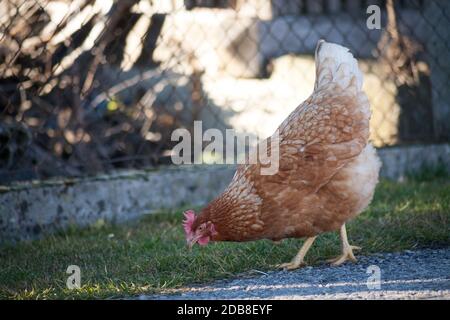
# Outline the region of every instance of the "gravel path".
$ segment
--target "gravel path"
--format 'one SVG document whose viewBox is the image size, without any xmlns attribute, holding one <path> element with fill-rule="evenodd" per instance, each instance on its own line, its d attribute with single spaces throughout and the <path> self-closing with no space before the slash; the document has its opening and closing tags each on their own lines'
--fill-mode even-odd
<svg viewBox="0 0 450 320">
<path fill-rule="evenodd" d="M 429 249 L 417 251 L 406 251 L 399 253 L 376 254 L 369 256 L 360 256 L 357 264 L 348 263 L 338 267 L 334 267 L 324 264 L 311 267 L 307 267 L 293 271 L 273 271 L 259 276 L 238 278 L 233 280 L 219 281 L 208 285 L 184 288 L 175 294 L 167 295 L 140 296 L 139 299 L 450 299 L 450 248 L 444 249 Z M 368 278 L 375 275 L 367 272 L 370 266 L 374 269 L 379 268 L 380 274 L 379 289 L 369 289 L 367 285 Z M 376 286 L 376 279 L 372 284 Z"/>
</svg>

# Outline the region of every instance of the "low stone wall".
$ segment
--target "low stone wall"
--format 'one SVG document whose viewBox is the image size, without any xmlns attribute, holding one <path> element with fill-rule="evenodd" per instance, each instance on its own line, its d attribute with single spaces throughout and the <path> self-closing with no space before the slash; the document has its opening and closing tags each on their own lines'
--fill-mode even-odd
<svg viewBox="0 0 450 320">
<path fill-rule="evenodd" d="M 87 226 L 101 219 L 118 223 L 160 210 L 202 205 L 213 198 L 223 190 L 232 178 L 235 166 L 183 166 L 174 168 L 170 167 L 152 171 L 131 171 L 82 179 L 58 180 L 25 183 L 9 186 L 0 186 L 0 242 L 11 242 L 36 238 L 44 234 L 63 229 L 70 225 Z M 380 148 L 378 152 L 383 163 L 381 174 L 385 178 L 397 179 L 409 172 L 417 171 L 424 165 L 444 164 L 450 171 L 450 144 Z"/>
<path fill-rule="evenodd" d="M 85 226 L 94 223 L 100 219 L 111 222 L 122 222 L 128 220 L 163 209 L 178 208 L 188 205 L 193 206 L 201 205 L 212 198 L 229 183 L 234 173 L 233 169 L 225 166 L 217 167 L 206 166 L 196 167 L 163 168 L 159 170 L 151 171 L 122 172 L 113 175 L 82 179 L 40 182 L 23 184 L 10 187 L 2 187 L 0 195 L 0 242 L 32 239 L 44 234 L 63 229 L 70 225 Z"/>
<path fill-rule="evenodd" d="M 448 172 L 450 172 L 450 144 L 437 144 L 433 145 L 419 145 L 401 146 L 381 148 L 377 149 L 383 164 L 381 171 L 381 176 L 385 178 L 397 180 L 402 178 L 407 174 L 417 172 L 425 166 L 431 166 L 442 165 L 446 167 Z"/>
</svg>

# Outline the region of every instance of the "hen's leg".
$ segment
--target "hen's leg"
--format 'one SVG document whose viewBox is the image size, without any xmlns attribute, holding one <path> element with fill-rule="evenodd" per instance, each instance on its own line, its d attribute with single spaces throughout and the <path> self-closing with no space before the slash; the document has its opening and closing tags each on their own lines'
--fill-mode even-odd
<svg viewBox="0 0 450 320">
<path fill-rule="evenodd" d="M 345 224 L 343 224 L 340 230 L 340 234 L 342 246 L 342 255 L 334 259 L 328 260 L 328 262 L 331 262 L 333 266 L 334 265 L 336 266 L 340 265 L 348 260 L 355 262 L 357 261 L 353 253 L 353 250 L 359 250 L 362 248 L 355 246 L 353 246 L 348 243 L 346 228 Z"/>
<path fill-rule="evenodd" d="M 310 248 L 316 238 L 316 236 L 312 237 L 307 238 L 303 245 L 296 256 L 294 257 L 292 261 L 288 263 L 284 263 L 278 266 L 279 268 L 283 268 L 289 270 L 297 269 L 301 266 L 305 265 L 304 260 L 304 258 L 306 254 Z"/>
</svg>

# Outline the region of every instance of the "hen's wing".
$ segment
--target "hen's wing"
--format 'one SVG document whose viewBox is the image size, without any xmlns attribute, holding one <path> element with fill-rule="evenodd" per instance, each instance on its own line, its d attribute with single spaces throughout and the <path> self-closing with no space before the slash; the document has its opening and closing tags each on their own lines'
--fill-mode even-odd
<svg viewBox="0 0 450 320">
<path fill-rule="evenodd" d="M 369 134 L 369 122 L 370 114 L 369 103 L 365 94 L 351 88 L 341 89 L 338 85 L 330 84 L 315 93 L 292 113 L 279 127 L 279 169 L 278 174 L 263 176 L 254 170 L 260 170 L 260 165 L 253 166 L 252 175 L 255 180 L 259 180 L 258 189 L 265 189 L 264 184 L 280 184 L 299 190 L 316 191 L 325 184 L 346 164 L 359 155 L 367 143 Z"/>
</svg>

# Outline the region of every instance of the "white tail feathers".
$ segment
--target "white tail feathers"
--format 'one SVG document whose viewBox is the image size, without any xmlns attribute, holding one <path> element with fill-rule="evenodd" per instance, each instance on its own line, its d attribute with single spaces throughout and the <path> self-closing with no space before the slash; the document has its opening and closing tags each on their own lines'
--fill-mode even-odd
<svg viewBox="0 0 450 320">
<path fill-rule="evenodd" d="M 357 61 L 349 51 L 349 49 L 337 44 L 325 42 L 324 40 L 320 40 L 317 45 L 315 54 L 316 64 L 316 87 L 319 87 L 323 84 L 332 81 L 336 82 L 343 87 L 349 86 L 352 80 L 356 82 L 357 89 L 361 90 L 363 82 L 363 76 L 358 66 Z"/>
</svg>

